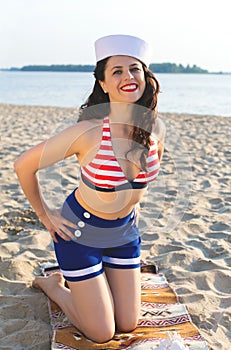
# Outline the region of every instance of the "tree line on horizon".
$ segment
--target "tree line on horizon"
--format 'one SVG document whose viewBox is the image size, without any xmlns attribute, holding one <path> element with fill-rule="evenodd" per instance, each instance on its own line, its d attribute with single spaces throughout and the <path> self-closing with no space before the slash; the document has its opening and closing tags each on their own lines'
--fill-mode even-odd
<svg viewBox="0 0 231 350">
<path fill-rule="evenodd" d="M 13 67 L 9 69 L 3 69 L 10 71 L 34 71 L 55 72 L 93 72 L 96 66 L 92 65 L 79 65 L 81 64 L 75 65 L 71 64 L 65 65 L 58 65 L 52 64 L 54 65 L 30 65 L 24 66 L 20 68 L 15 68 Z M 174 63 L 152 63 L 148 66 L 150 70 L 155 73 L 201 73 L 199 74 L 205 73 L 209 73 L 208 70 L 203 69 L 195 65 L 189 66 L 191 65 L 184 66 L 181 64 L 178 65 Z"/>
</svg>

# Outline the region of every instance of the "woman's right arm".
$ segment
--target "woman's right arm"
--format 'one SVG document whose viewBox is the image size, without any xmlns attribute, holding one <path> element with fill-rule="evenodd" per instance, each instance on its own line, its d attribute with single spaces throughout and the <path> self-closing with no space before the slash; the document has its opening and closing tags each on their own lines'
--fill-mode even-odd
<svg viewBox="0 0 231 350">
<path fill-rule="evenodd" d="M 86 144 L 84 136 L 86 133 L 86 129 L 80 122 L 74 126 L 65 130 L 59 134 L 46 141 L 41 143 L 22 154 L 14 163 L 14 167 L 23 191 L 39 218 L 50 233 L 53 240 L 57 242 L 55 235 L 56 232 L 61 237 L 66 240 L 75 238 L 69 229 L 68 231 L 67 225 L 75 229 L 76 225 L 61 217 L 59 210 L 52 210 L 48 207 L 43 198 L 36 174 L 39 169 L 45 168 L 79 152 Z"/>
</svg>

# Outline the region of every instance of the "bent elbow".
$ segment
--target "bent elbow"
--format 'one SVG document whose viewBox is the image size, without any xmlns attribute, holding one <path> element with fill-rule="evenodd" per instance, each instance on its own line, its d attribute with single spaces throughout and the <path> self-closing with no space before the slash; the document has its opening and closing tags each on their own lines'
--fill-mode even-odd
<svg viewBox="0 0 231 350">
<path fill-rule="evenodd" d="M 21 164 L 20 159 L 17 159 L 14 163 L 13 165 L 14 169 L 14 170 L 16 173 L 16 175 L 19 171 L 21 167 L 20 162 Z"/>
<path fill-rule="evenodd" d="M 37 170 L 33 167 L 31 162 L 29 162 L 24 158 L 26 157 L 21 156 L 13 163 L 14 170 L 18 177 L 20 174 L 29 173 L 29 172 L 35 174 L 36 174 Z"/>
</svg>

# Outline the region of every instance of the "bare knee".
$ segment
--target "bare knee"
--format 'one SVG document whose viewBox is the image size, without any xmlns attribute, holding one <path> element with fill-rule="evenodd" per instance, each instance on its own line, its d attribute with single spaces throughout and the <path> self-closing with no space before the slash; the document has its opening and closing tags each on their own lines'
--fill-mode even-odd
<svg viewBox="0 0 231 350">
<path fill-rule="evenodd" d="M 115 332 L 115 328 L 113 327 L 109 327 L 101 326 L 101 328 L 99 324 L 99 326 L 95 326 L 94 329 L 88 330 L 87 330 L 85 335 L 90 339 L 95 342 L 98 343 L 103 343 L 107 342 L 113 338 Z"/>
<path fill-rule="evenodd" d="M 124 319 L 117 322 L 117 329 L 121 332 L 130 332 L 134 330 L 137 326 L 138 321 L 136 320 L 128 320 Z"/>
<path fill-rule="evenodd" d="M 110 340 L 114 337 L 115 331 L 115 325 L 107 326 L 108 325 L 105 326 L 104 324 L 96 323 L 93 325 L 87 325 L 80 327 L 77 323 L 73 322 L 73 325 L 81 331 L 85 336 L 87 338 L 97 343 L 104 343 Z"/>
</svg>

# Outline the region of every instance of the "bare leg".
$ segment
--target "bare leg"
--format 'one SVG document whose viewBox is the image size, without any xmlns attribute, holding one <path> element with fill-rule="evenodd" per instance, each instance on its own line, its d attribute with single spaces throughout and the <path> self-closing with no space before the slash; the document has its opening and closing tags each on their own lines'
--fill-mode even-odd
<svg viewBox="0 0 231 350">
<path fill-rule="evenodd" d="M 56 272 L 48 276 L 42 277 L 37 277 L 33 282 L 33 286 L 42 290 L 46 295 L 60 306 L 65 314 L 66 314 L 71 323 L 75 324 L 78 328 L 79 328 L 76 321 L 76 315 L 74 310 L 74 306 L 72 301 L 71 294 L 70 290 L 64 286 L 65 281 L 61 272 Z"/>
<path fill-rule="evenodd" d="M 115 330 L 114 313 L 114 307 L 111 292 L 104 274 L 102 274 L 94 278 L 78 282 L 68 282 L 70 290 L 64 286 L 64 280 L 61 273 L 57 272 L 47 277 L 39 277 L 34 280 L 33 286 L 42 289 L 46 295 L 59 305 L 72 324 L 74 325 L 89 338 L 100 343 L 105 342 L 112 338 Z"/>
<path fill-rule="evenodd" d="M 115 309 L 115 319 L 117 327 L 120 331 L 128 332 L 136 328 L 139 317 L 140 311 L 141 297 L 140 274 L 140 268 L 132 269 L 115 269 L 106 267 L 105 270 L 107 277 L 112 293 L 114 301 Z"/>
</svg>

